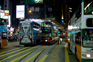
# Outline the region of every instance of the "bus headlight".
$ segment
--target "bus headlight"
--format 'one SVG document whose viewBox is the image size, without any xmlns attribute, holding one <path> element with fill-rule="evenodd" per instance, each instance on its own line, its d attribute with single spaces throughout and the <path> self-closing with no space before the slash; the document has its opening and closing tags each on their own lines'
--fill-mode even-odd
<svg viewBox="0 0 93 62">
<path fill-rule="evenodd" d="M 83 57 L 91 57 L 91 55 L 89 54 L 82 54 Z"/>
<path fill-rule="evenodd" d="M 88 57 L 91 57 L 91 55 L 89 54 L 85 55 Z"/>
</svg>

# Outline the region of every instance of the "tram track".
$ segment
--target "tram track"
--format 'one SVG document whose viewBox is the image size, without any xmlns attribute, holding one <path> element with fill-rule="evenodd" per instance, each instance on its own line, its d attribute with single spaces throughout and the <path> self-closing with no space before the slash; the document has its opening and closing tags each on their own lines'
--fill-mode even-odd
<svg viewBox="0 0 93 62">
<path fill-rule="evenodd" d="M 40 51 L 36 54 L 31 57 L 25 61 L 23 62 L 27 62 L 33 59 L 34 58 L 35 58 L 33 62 L 37 61 L 36 60 L 42 52 L 46 50 L 49 46 L 46 47 Z M 41 47 L 36 49 L 32 51 L 25 55 L 24 56 L 23 58 L 21 58 L 22 56 L 20 57 L 21 59 L 17 62 L 22 62 L 22 60 L 28 56 L 30 54 L 31 54 L 36 51 L 44 47 L 44 46 Z M 15 60 L 14 60 L 10 62 L 15 62 Z M 18 61 L 18 58 L 17 59 Z"/>
<path fill-rule="evenodd" d="M 30 48 L 26 50 L 19 52 L 21 53 L 16 53 L 16 54 L 5 57 L 1 59 L 0 60 L 1 62 L 11 58 L 18 55 L 28 51 L 38 47 L 39 46 L 35 46 L 35 47 Z"/>
<path fill-rule="evenodd" d="M 41 54 L 42 54 L 42 52 L 46 50 L 49 46 L 45 48 L 40 52 L 40 54 L 38 54 L 36 58 L 35 58 L 33 62 L 35 62 L 40 55 Z"/>
<path fill-rule="evenodd" d="M 36 62 L 36 60 L 39 58 L 39 56 L 43 53 L 43 51 L 45 51 L 49 46 L 45 46 L 43 45 L 43 46 L 38 46 L 38 47 L 36 46 L 35 47 L 29 48 L 18 53 L 18 52 L 14 54 L 10 54 L 11 55 L 5 56 L 0 59 L 0 62 L 4 62 L 8 60 L 9 62 L 16 62 L 17 61 L 17 62 L 22 62 L 24 60 L 24 62 L 29 62 L 30 61 Z M 25 60 L 24 59 L 31 54 L 32 56 L 31 56 Z M 15 59 L 12 59 L 13 57 L 17 57 Z M 21 56 L 18 56 L 20 54 Z M 23 54 L 22 56 L 21 54 Z M 33 55 L 33 54 L 35 54 Z M 31 51 L 30 51 L 31 50 Z M 26 53 L 26 54 L 25 53 Z M 7 55 L 7 54 L 6 55 Z M 12 59 L 12 60 L 11 59 Z"/>
<path fill-rule="evenodd" d="M 26 57 L 30 54 L 43 47 L 45 46 L 43 46 L 41 47 L 36 49 L 32 51 L 25 55 L 23 55 L 25 56 L 18 61 L 20 62 Z M 13 62 L 12 60 L 11 62 Z"/>
<path fill-rule="evenodd" d="M 37 62 L 38 61 L 38 62 L 43 62 L 47 58 L 47 56 L 49 56 L 48 54 L 50 54 L 51 50 L 53 50 L 57 44 L 56 42 L 51 48 L 51 45 L 45 48 L 40 52 L 40 54 L 38 54 L 36 58 L 34 58 L 34 60 L 32 62 Z M 46 50 L 49 50 L 45 53 Z M 48 48 L 49 47 L 49 49 Z M 45 53 L 45 54 L 44 53 Z M 29 62 L 30 62 L 30 61 Z"/>
</svg>

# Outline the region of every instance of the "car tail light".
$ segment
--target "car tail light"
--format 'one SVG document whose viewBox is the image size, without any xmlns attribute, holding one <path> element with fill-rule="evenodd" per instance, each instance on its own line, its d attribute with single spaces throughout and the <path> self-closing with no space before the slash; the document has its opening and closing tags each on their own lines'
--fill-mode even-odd
<svg viewBox="0 0 93 62">
<path fill-rule="evenodd" d="M 45 41 L 45 40 L 46 39 L 42 40 Z"/>
</svg>

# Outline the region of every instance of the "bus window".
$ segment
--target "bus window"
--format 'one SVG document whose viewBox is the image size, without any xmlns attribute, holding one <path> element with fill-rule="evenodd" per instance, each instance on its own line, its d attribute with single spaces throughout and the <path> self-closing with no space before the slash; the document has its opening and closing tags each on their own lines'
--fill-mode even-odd
<svg viewBox="0 0 93 62">
<path fill-rule="evenodd" d="M 93 18 L 88 18 L 86 21 L 87 28 L 88 27 L 93 27 Z"/>
<path fill-rule="evenodd" d="M 84 29 L 83 32 L 82 36 L 84 37 L 82 37 L 83 41 L 83 46 L 88 47 L 93 47 L 93 29 L 89 30 L 91 29 Z"/>
<path fill-rule="evenodd" d="M 81 45 L 81 33 L 79 32 L 80 33 L 76 33 L 75 36 L 75 43 Z"/>
</svg>

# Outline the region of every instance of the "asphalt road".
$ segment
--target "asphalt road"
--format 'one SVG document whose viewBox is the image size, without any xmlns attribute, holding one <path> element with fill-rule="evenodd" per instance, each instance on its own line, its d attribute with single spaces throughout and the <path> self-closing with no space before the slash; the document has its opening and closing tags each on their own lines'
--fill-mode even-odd
<svg viewBox="0 0 93 62">
<path fill-rule="evenodd" d="M 8 42 L 8 46 L 1 48 L 0 49 L 0 62 L 78 62 L 76 59 L 75 55 L 70 51 L 69 51 L 67 46 L 65 46 L 67 43 L 67 39 L 63 39 L 62 44 L 59 45 L 56 43 L 52 45 L 47 45 L 49 44 L 45 45 L 45 44 L 33 46 L 29 46 L 25 47 L 21 45 L 20 46 L 18 41 L 16 42 Z"/>
</svg>

